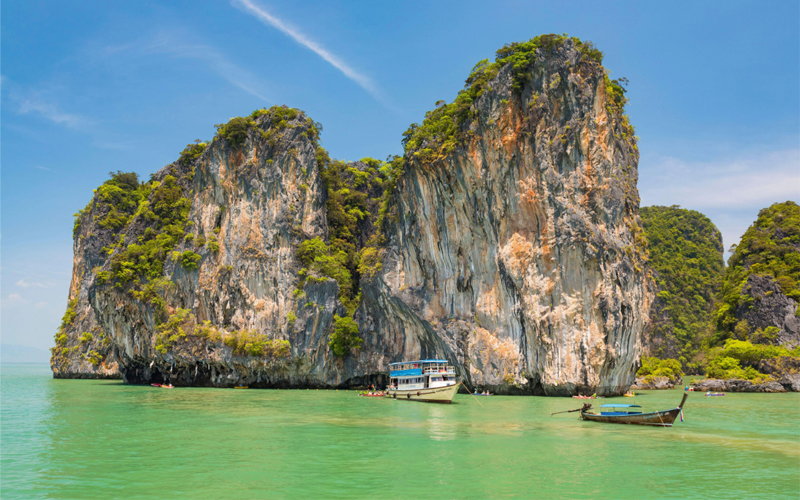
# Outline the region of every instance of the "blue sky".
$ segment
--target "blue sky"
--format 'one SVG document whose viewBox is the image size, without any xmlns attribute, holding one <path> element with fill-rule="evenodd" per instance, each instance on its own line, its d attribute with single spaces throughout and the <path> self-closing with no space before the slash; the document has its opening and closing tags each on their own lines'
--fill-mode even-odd
<svg viewBox="0 0 800 500">
<path fill-rule="evenodd" d="M 630 79 L 628 112 L 640 138 L 639 187 L 643 205 L 676 204 L 706 213 L 723 232 L 726 247 L 736 242 L 763 206 L 800 197 L 800 9 L 798 2 L 357 2 L 197 1 L 74 2 L 28 0 L 2 3 L 2 126 L 2 207 L 1 330 L 3 343 L 48 348 L 65 308 L 72 263 L 72 214 L 84 206 L 110 170 L 136 171 L 144 178 L 175 159 L 187 142 L 212 138 L 215 124 L 275 103 L 298 107 L 324 125 L 323 144 L 335 158 L 350 160 L 401 153 L 400 136 L 410 123 L 419 121 L 438 99 L 452 100 L 474 64 L 509 42 L 526 40 L 543 33 L 566 33 L 594 42 L 605 54 L 604 63 L 613 76 Z"/>
</svg>

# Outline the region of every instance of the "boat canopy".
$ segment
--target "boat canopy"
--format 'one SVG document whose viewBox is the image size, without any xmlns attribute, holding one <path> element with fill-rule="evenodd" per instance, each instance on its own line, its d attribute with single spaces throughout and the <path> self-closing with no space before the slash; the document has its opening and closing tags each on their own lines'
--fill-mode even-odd
<svg viewBox="0 0 800 500">
<path fill-rule="evenodd" d="M 390 366 L 402 365 L 407 364 L 430 363 L 447 363 L 447 360 L 433 359 L 430 359 L 426 360 L 421 360 L 407 361 L 392 363 L 390 363 Z"/>
<path fill-rule="evenodd" d="M 600 405 L 600 408 L 641 408 L 641 406 L 639 405 L 627 404 L 603 404 L 605 405 Z"/>
</svg>

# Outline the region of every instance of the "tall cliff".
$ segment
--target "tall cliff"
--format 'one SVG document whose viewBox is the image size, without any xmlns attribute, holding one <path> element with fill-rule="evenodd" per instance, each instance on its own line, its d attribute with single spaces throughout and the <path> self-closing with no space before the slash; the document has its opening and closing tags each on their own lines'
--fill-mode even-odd
<svg viewBox="0 0 800 500">
<path fill-rule="evenodd" d="M 602 54 L 589 43 L 551 34 L 501 48 L 494 63 L 479 62 L 453 104 L 440 104 L 404 134 L 405 155 L 387 163 L 369 159 L 349 164 L 333 161 L 317 143 L 320 126 L 296 110 L 278 106 L 221 124 L 212 143 L 187 146 L 180 158 L 143 184 L 127 183 L 120 172 L 100 188 L 90 206 L 78 216 L 70 309 L 84 312 L 64 327 L 52 361 L 55 376 L 98 373 L 100 369 L 77 360 L 77 331 L 96 325 L 108 347 L 102 361 L 116 363 L 127 382 L 170 381 L 178 385 L 343 386 L 381 379 L 391 361 L 437 355 L 453 361 L 469 384 L 503 393 L 564 395 L 584 391 L 618 395 L 633 381 L 652 292 L 648 284 L 636 188 L 638 152 L 623 106 L 626 100 L 621 82 L 609 79 L 601 64 Z M 101 201 L 111 207 L 95 214 Z"/>
</svg>

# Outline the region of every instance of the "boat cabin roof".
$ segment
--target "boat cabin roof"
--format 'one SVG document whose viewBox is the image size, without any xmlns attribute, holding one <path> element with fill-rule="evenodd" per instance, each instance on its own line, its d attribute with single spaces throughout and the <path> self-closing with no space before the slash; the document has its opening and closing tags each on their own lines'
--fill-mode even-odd
<svg viewBox="0 0 800 500">
<path fill-rule="evenodd" d="M 426 360 L 403 361 L 402 362 L 390 363 L 390 366 L 402 365 L 407 364 L 432 363 L 447 363 L 447 360 L 433 359 L 428 359 Z"/>
<path fill-rule="evenodd" d="M 641 408 L 641 406 L 640 405 L 628 404 L 603 404 L 605 405 L 600 405 L 600 408 Z"/>
</svg>

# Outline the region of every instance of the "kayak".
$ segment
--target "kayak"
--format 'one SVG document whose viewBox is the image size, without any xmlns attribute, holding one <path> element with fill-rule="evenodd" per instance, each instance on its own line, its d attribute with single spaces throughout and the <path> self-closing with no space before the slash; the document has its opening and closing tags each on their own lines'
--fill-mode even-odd
<svg viewBox="0 0 800 500">
<path fill-rule="evenodd" d="M 248 386 L 236 386 L 233 388 L 238 389 L 247 389 L 250 387 Z"/>
<path fill-rule="evenodd" d="M 632 393 L 628 392 L 630 393 L 626 393 L 622 396 L 627 397 L 635 397 L 635 393 Z"/>
<path fill-rule="evenodd" d="M 590 396 L 586 396 L 576 395 L 578 396 L 573 396 L 574 399 L 595 399 L 594 397 Z"/>
<path fill-rule="evenodd" d="M 725 393 L 707 393 L 706 396 L 725 396 Z"/>
<path fill-rule="evenodd" d="M 165 385 L 161 385 L 161 388 L 171 389 L 175 387 L 174 386 L 170 384 L 163 384 Z"/>
<path fill-rule="evenodd" d="M 156 387 L 161 387 L 161 384 L 157 383 L 152 383 L 151 386 Z"/>
<path fill-rule="evenodd" d="M 360 396 L 367 397 L 382 397 L 385 395 L 382 393 L 377 393 L 369 394 L 361 393 Z"/>
</svg>

